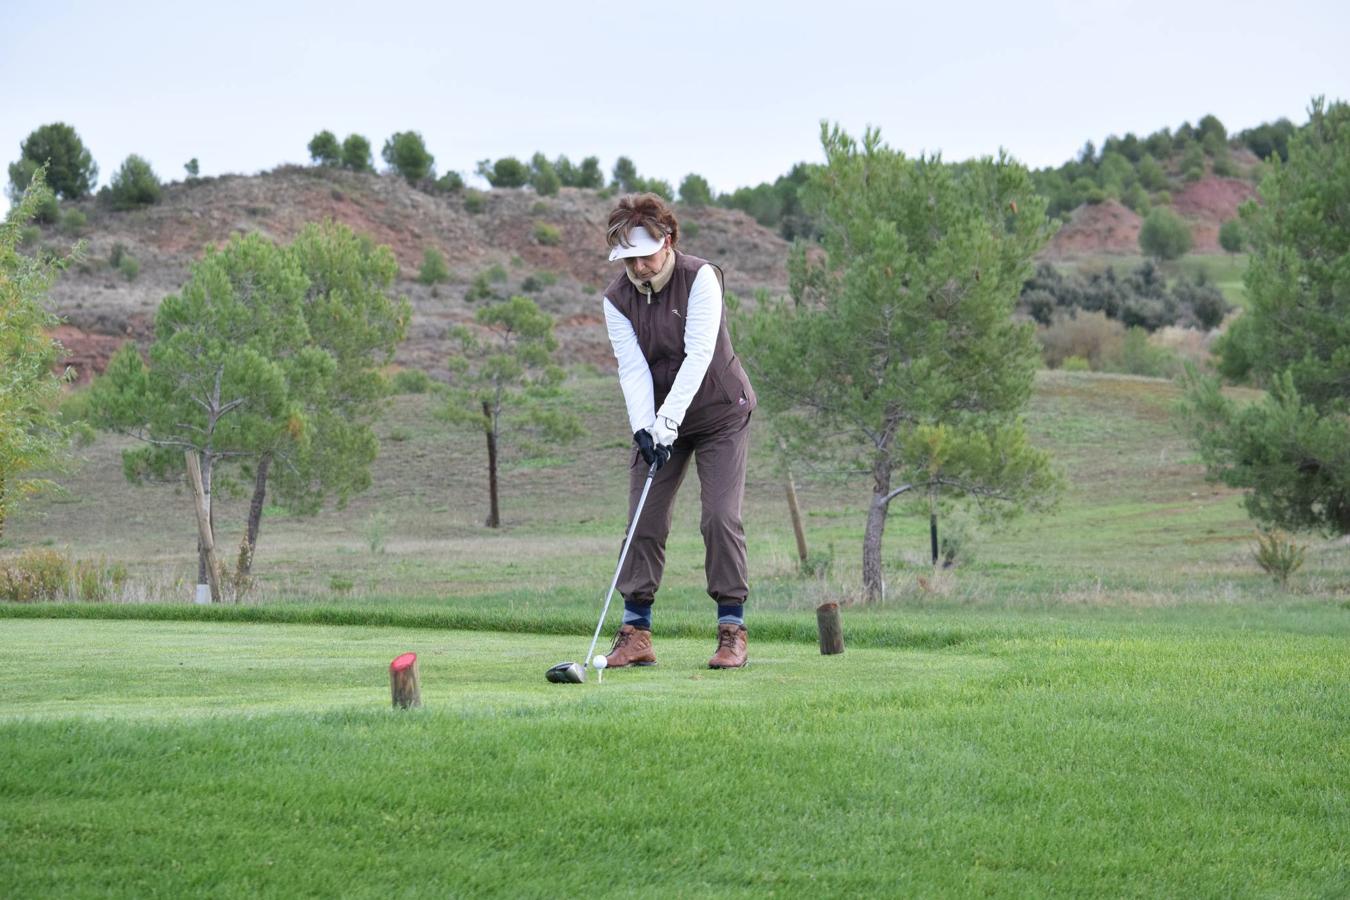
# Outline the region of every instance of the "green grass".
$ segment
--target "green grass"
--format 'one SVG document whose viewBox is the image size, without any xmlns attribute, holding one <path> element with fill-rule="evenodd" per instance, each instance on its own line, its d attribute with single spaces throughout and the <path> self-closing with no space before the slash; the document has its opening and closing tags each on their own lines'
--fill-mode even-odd
<svg viewBox="0 0 1350 900">
<path fill-rule="evenodd" d="M 1177 389 L 1165 380 L 1042 372 L 1026 417 L 1032 441 L 1050 451 L 1068 486 L 1057 511 L 979 529 L 972 561 L 936 574 L 927 565 L 927 510 L 895 506 L 885 534 L 886 601 L 855 605 L 868 482 L 860 472 L 797 469 L 810 547 L 833 558 L 824 578 L 799 578 L 781 481 L 761 430 L 755 430 L 745 508 L 751 576 L 751 669 L 717 674 L 701 667 L 713 648 L 694 480 L 678 505 L 655 622 L 660 666 L 570 688 L 546 685 L 543 669 L 584 652 L 623 535 L 628 451 L 621 400 L 611 376 L 580 376 L 574 383 L 588 437 L 545 455 L 503 446 L 503 529 L 487 530 L 482 435 L 450 430 L 423 394 L 392 400 L 371 488 L 346 508 L 303 519 L 271 507 L 254 564 L 259 585 L 239 606 L 192 606 L 195 526 L 185 495 L 174 485 L 126 486 L 116 440 L 102 436 L 60 480 L 68 494 L 28 500 L 11 515 L 3 553 L 45 546 L 128 565 L 132 588 L 120 603 L 0 605 L 0 896 L 556 896 L 921 895 L 1345 896 L 1349 892 L 1346 734 L 1350 732 L 1350 543 L 1310 538 L 1307 565 L 1282 590 L 1251 559 L 1253 529 L 1236 493 L 1209 483 L 1170 418 Z M 387 662 L 407 648 L 420 653 L 426 709 L 407 715 L 388 710 Z M 843 601 L 848 653 L 825 659 L 815 650 L 815 605 Z M 232 561 L 248 498 L 220 492 L 217 539 Z M 369 550 L 371 522 L 379 522 L 384 553 Z"/>
<path fill-rule="evenodd" d="M 978 613 L 980 636 L 942 650 L 866 650 L 822 658 L 809 642 L 754 642 L 749 670 L 717 673 L 702 668 L 712 642 L 660 638 L 658 668 L 608 673 L 602 685 L 548 686 L 541 677 L 546 665 L 581 653 L 577 638 L 377 628 L 192 623 L 8 621 L 0 632 L 0 843 L 0 892 L 7 896 L 384 896 L 581 896 L 935 895 L 1334 896 L 1347 888 L 1346 728 L 1350 725 L 1346 612 L 1306 608 L 1278 611 L 1255 624 L 1190 614 L 1175 622 L 1025 614 L 1005 633 L 1002 614 Z M 407 714 L 388 709 L 386 663 L 406 648 L 419 651 L 425 709 Z"/>
</svg>

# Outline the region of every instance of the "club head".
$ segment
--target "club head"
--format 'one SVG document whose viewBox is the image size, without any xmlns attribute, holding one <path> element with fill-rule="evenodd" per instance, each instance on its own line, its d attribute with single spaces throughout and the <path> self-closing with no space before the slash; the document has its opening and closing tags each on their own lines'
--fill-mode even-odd
<svg viewBox="0 0 1350 900">
<path fill-rule="evenodd" d="M 562 662 L 548 669 L 546 673 L 546 680 L 552 683 L 585 683 L 585 671 L 579 663 L 573 662 Z"/>
</svg>

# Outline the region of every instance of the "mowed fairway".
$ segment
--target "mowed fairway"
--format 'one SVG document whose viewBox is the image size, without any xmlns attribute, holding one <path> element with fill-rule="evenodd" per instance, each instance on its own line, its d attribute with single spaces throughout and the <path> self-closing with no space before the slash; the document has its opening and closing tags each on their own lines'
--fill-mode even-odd
<svg viewBox="0 0 1350 900">
<path fill-rule="evenodd" d="M 749 670 L 717 673 L 702 668 L 710 641 L 660 640 L 660 667 L 607 673 L 603 685 L 548 686 L 542 669 L 580 652 L 576 638 L 372 627 L 5 619 L 0 624 L 0 894 L 7 896 L 572 896 L 929 895 L 1344 896 L 1347 880 L 1350 673 L 1345 610 L 1290 608 L 1258 617 L 1204 612 L 1163 621 L 1032 614 L 1005 635 L 1003 616 L 973 613 L 982 635 L 938 649 L 856 649 L 826 659 L 809 642 L 755 643 Z M 410 647 L 421 654 L 425 709 L 400 713 L 387 708 L 387 660 Z"/>
</svg>

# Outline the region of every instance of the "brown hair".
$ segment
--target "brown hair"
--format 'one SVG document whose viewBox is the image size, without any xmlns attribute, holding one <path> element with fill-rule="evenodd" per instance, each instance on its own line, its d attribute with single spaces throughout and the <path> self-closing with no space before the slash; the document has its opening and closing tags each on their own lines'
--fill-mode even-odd
<svg viewBox="0 0 1350 900">
<path fill-rule="evenodd" d="M 607 234 L 608 247 L 631 246 L 627 238 L 630 229 L 640 226 L 644 227 L 653 238 L 659 239 L 664 235 L 669 235 L 672 248 L 678 243 L 679 227 L 673 212 L 661 197 L 652 193 L 624 196 L 609 216 Z"/>
</svg>

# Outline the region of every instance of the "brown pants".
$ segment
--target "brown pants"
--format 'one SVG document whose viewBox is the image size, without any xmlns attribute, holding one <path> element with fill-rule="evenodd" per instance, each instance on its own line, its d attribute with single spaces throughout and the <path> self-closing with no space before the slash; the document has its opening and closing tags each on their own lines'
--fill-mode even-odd
<svg viewBox="0 0 1350 900">
<path fill-rule="evenodd" d="M 660 584 L 665 560 L 665 545 L 672 523 L 675 496 L 683 480 L 691 457 L 695 457 L 701 489 L 701 530 L 705 545 L 705 569 L 708 595 L 720 603 L 744 603 L 749 593 L 742 509 L 746 471 L 750 417 L 749 413 L 717 430 L 699 435 L 681 436 L 674 444 L 669 461 L 656 473 L 618 582 L 618 589 L 626 600 L 643 605 L 650 604 Z M 629 524 L 645 483 L 648 469 L 638 454 L 630 470 Z"/>
</svg>

